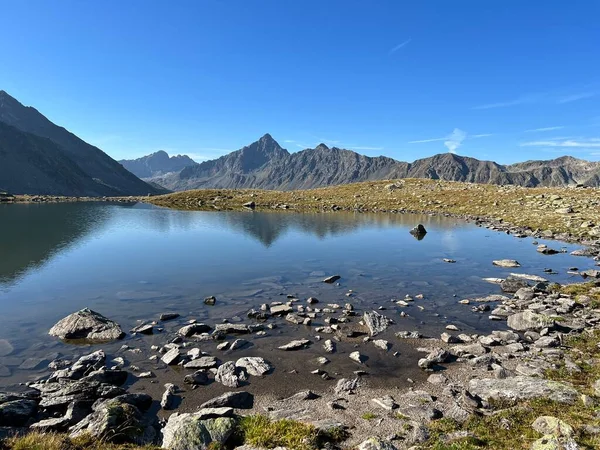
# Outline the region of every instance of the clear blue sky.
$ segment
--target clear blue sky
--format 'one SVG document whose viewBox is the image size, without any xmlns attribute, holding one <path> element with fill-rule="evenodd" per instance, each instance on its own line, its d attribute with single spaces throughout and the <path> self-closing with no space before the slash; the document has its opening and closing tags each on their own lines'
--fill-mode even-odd
<svg viewBox="0 0 600 450">
<path fill-rule="evenodd" d="M 439 0 L 435 1 L 225 0 L 162 1 L 0 0 L 0 88 L 118 159 L 141 156 L 159 149 L 191 155 L 198 160 L 213 158 L 246 145 L 268 132 L 291 152 L 323 142 L 373 155 L 384 154 L 404 161 L 452 150 L 460 154 L 507 163 L 527 159 L 549 159 L 565 154 L 599 161 L 600 155 L 600 1 L 562 0 Z"/>
</svg>

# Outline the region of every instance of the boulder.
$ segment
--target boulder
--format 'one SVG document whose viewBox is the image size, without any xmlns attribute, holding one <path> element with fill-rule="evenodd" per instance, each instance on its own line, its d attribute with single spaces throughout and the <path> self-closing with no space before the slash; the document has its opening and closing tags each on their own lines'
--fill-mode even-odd
<svg viewBox="0 0 600 450">
<path fill-rule="evenodd" d="M 469 391 L 474 394 L 486 400 L 492 399 L 513 401 L 526 400 L 534 398 L 546 398 L 557 402 L 573 404 L 580 396 L 571 384 L 524 376 L 517 376 L 506 379 L 474 379 L 469 382 Z"/>
<path fill-rule="evenodd" d="M 555 417 L 551 416 L 540 416 L 533 422 L 532 427 L 535 430 L 544 435 L 553 435 L 559 437 L 571 437 L 574 433 L 574 429 L 570 425 L 563 421 Z"/>
<path fill-rule="evenodd" d="M 535 330 L 539 330 L 546 327 L 551 327 L 554 325 L 554 321 L 545 315 L 535 313 L 529 310 L 508 316 L 507 323 L 510 328 L 518 331 Z"/>
<path fill-rule="evenodd" d="M 76 340 L 83 340 L 93 342 L 107 342 L 123 338 L 125 334 L 117 323 L 88 308 L 86 308 L 69 315 L 57 323 L 49 330 L 49 334 L 63 339 Z"/>
<path fill-rule="evenodd" d="M 185 337 L 189 337 L 195 334 L 199 334 L 207 332 L 211 330 L 210 326 L 202 323 L 194 323 L 181 327 L 178 331 L 178 335 Z"/>
<path fill-rule="evenodd" d="M 529 287 L 527 281 L 519 278 L 509 276 L 509 277 L 502 281 L 500 284 L 502 291 L 510 293 L 516 293 L 519 289 Z"/>
<path fill-rule="evenodd" d="M 206 450 L 211 443 L 223 445 L 233 433 L 236 426 L 236 420 L 230 417 L 219 417 L 208 419 L 204 419 L 200 413 L 191 413 L 177 414 L 170 415 L 168 422 L 163 430 L 162 448 L 172 450 Z"/>
<path fill-rule="evenodd" d="M 235 388 L 239 387 L 243 382 L 247 380 L 246 372 L 242 369 L 237 367 L 233 361 L 228 361 L 219 367 L 215 376 L 215 380 L 225 386 Z"/>
<path fill-rule="evenodd" d="M 413 228 L 409 231 L 409 233 L 415 236 L 423 236 L 428 232 L 422 224 L 419 224 Z"/>
<path fill-rule="evenodd" d="M 189 384 L 193 386 L 203 385 L 207 385 L 211 382 L 207 374 L 209 373 L 202 369 L 198 370 L 192 374 L 186 375 L 184 378 L 184 383 Z"/>
<path fill-rule="evenodd" d="M 279 346 L 278 349 L 286 351 L 292 351 L 302 349 L 308 347 L 311 343 L 311 341 L 307 339 L 300 339 L 298 340 L 294 340 L 289 343 L 282 346 Z"/>
<path fill-rule="evenodd" d="M 240 367 L 244 369 L 250 375 L 257 376 L 261 376 L 266 374 L 273 370 L 273 366 L 261 357 L 244 357 L 239 359 L 235 362 L 236 367 Z"/>
</svg>

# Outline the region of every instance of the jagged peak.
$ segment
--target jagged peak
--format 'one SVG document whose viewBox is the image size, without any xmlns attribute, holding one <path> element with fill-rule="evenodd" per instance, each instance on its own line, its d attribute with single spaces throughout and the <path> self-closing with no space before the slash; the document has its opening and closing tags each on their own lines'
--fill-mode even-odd
<svg viewBox="0 0 600 450">
<path fill-rule="evenodd" d="M 329 148 L 325 143 L 321 143 L 315 148 L 318 149 L 325 150 L 329 150 Z"/>
</svg>

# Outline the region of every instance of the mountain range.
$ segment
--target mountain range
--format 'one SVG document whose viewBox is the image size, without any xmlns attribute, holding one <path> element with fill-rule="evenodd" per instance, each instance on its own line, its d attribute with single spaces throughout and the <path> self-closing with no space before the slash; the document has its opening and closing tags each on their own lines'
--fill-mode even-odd
<svg viewBox="0 0 600 450">
<path fill-rule="evenodd" d="M 384 156 L 370 157 L 351 151 L 321 144 L 314 148 L 291 153 L 281 147 L 268 133 L 257 141 L 241 149 L 216 159 L 188 166 L 180 171 L 154 176 L 148 179 L 168 189 L 177 191 L 207 188 L 252 188 L 286 190 L 303 189 L 372 180 L 404 178 L 423 178 L 491 184 L 512 184 L 526 187 L 545 186 L 564 186 L 580 184 L 591 186 L 600 186 L 600 163 L 586 161 L 567 156 L 545 161 L 530 161 L 509 165 L 504 165 L 449 153 L 440 154 L 417 160 L 411 163 L 398 161 Z"/>
<path fill-rule="evenodd" d="M 138 178 L 101 150 L 85 142 L 65 129 L 54 124 L 33 107 L 27 107 L 0 89 L 0 188 L 18 194 L 39 194 L 81 196 L 112 196 L 156 194 L 162 191 Z"/>
<path fill-rule="evenodd" d="M 586 161 L 567 156 L 551 160 L 530 161 L 508 165 L 445 153 L 407 163 L 383 156 L 370 157 L 351 151 L 321 144 L 314 148 L 292 153 L 283 148 L 268 133 L 252 144 L 216 159 L 198 164 L 184 154 L 171 157 L 163 150 L 135 160 L 115 161 L 98 148 L 87 143 L 65 129 L 53 123 L 32 107 L 27 107 L 0 89 L 0 189 L 19 194 L 40 194 L 82 196 L 110 196 L 160 194 L 167 189 L 176 191 L 206 188 L 248 188 L 285 190 L 304 189 L 371 180 L 406 178 L 423 178 L 492 184 L 511 184 L 528 187 L 543 186 L 565 186 L 579 184 L 600 187 L 600 163 Z"/>
<path fill-rule="evenodd" d="M 186 155 L 169 156 L 167 152 L 161 150 L 146 156 L 132 160 L 120 160 L 119 163 L 136 176 L 140 178 L 148 178 L 157 177 L 174 172 L 179 172 L 186 167 L 196 165 L 196 162 Z"/>
</svg>

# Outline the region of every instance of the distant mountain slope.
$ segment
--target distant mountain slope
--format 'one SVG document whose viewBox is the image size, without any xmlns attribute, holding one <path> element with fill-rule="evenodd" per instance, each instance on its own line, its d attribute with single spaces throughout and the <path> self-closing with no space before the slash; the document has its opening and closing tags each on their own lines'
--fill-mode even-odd
<svg viewBox="0 0 600 450">
<path fill-rule="evenodd" d="M 23 132 L 51 140 L 56 146 L 52 154 L 60 153 L 71 161 L 85 175 L 95 181 L 96 187 L 84 190 L 85 195 L 144 195 L 157 192 L 154 188 L 138 178 L 99 149 L 85 142 L 65 129 L 54 124 L 34 108 L 23 105 L 4 91 L 0 91 L 0 122 L 14 127 Z M 41 180 L 28 180 L 32 177 L 27 169 L 26 161 L 20 159 L 21 171 L 17 174 L 42 188 Z M 27 152 L 19 147 L 14 147 L 9 150 L 14 153 Z M 0 170 L 3 174 L 7 170 L 4 166 L 0 166 Z M 16 190 L 11 185 L 5 188 Z M 53 187 L 54 183 L 49 183 L 47 187 Z M 61 163 L 62 166 L 71 167 L 65 163 Z M 68 172 L 62 174 L 68 177 Z M 71 195 L 76 195 L 74 190 Z"/>
<path fill-rule="evenodd" d="M 170 190 L 183 190 L 203 188 L 253 188 L 286 190 L 311 188 L 371 180 L 406 178 L 423 178 L 491 184 L 513 184 L 530 187 L 537 186 L 565 186 L 579 183 L 598 187 L 600 178 L 600 163 L 583 161 L 568 156 L 549 161 L 533 161 L 505 166 L 489 161 L 483 161 L 448 153 L 417 160 L 412 163 L 402 162 L 386 157 L 368 157 L 349 150 L 330 148 L 323 144 L 317 147 L 290 154 L 277 143 L 270 135 L 266 134 L 256 142 L 239 150 L 210 161 L 186 168 L 179 172 L 151 179 Z"/>
<path fill-rule="evenodd" d="M 51 140 L 28 133 L 25 133 L 0 121 L 0 187 L 19 194 L 39 194 L 81 196 L 87 195 L 100 196 L 111 192 L 113 196 L 117 192 L 110 190 L 96 182 L 86 174 L 68 157 L 64 153 L 63 149 Z"/>
<path fill-rule="evenodd" d="M 186 155 L 178 155 L 169 157 L 168 153 L 162 150 L 134 160 L 121 160 L 118 162 L 129 171 L 140 178 L 149 178 L 159 176 L 173 172 L 179 172 L 186 167 L 196 165 L 196 162 Z"/>
</svg>

